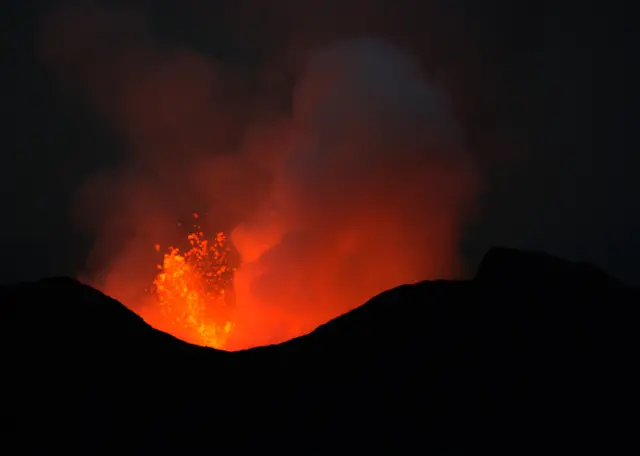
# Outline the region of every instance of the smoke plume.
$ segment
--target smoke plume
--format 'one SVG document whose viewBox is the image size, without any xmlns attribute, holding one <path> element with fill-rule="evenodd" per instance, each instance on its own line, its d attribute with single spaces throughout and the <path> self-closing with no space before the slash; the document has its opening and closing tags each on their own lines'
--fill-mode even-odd
<svg viewBox="0 0 640 456">
<path fill-rule="evenodd" d="M 242 260 L 236 275 L 237 310 L 235 331 L 229 349 L 280 341 L 301 334 L 395 285 L 427 279 L 456 277 L 460 272 L 458 247 L 462 228 L 478 182 L 471 157 L 466 151 L 446 94 L 431 82 L 411 53 L 376 38 L 333 40 L 307 50 L 285 94 L 266 83 L 254 92 L 238 81 L 238 68 L 190 49 L 155 39 L 143 16 L 135 11 L 108 9 L 93 4 L 56 10 L 43 25 L 42 54 L 67 94 L 81 94 L 125 143 L 127 154 L 119 166 L 90 177 L 79 191 L 74 217 L 96 240 L 82 279 L 140 312 L 151 303 L 145 297 L 160 261 L 154 245 L 179 245 L 185 234 L 175 225 L 197 211 L 206 229 L 227 231 Z M 263 66 L 272 72 L 278 61 Z"/>
</svg>

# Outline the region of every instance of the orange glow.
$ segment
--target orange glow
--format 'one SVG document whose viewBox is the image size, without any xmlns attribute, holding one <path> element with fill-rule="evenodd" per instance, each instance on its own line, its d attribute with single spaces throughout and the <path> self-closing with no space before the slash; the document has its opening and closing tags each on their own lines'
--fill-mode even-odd
<svg viewBox="0 0 640 456">
<path fill-rule="evenodd" d="M 294 54 L 283 48 L 261 68 L 227 65 L 177 43 L 157 43 L 140 11 L 90 4 L 66 5 L 46 18 L 41 33 L 41 53 L 54 76 L 92 105 L 129 152 L 120 165 L 89 176 L 79 189 L 73 212 L 77 226 L 94 239 L 79 279 L 123 303 L 153 326 L 187 342 L 232 351 L 282 342 L 309 332 L 391 287 L 426 279 L 454 278 L 463 273 L 458 248 L 464 222 L 472 213 L 479 181 L 474 156 L 465 149 L 449 98 L 422 73 L 422 62 L 406 50 L 377 40 L 361 39 L 321 43 L 302 49 L 294 36 Z M 182 223 L 175 221 L 196 208 L 201 209 Z"/>
<path fill-rule="evenodd" d="M 155 306 L 145 309 L 142 316 L 159 329 L 173 334 L 195 344 L 216 348 L 223 348 L 234 325 L 230 319 L 231 304 L 227 294 L 232 292 L 231 288 L 235 269 L 228 265 L 228 255 L 230 248 L 224 233 L 218 233 L 212 242 L 207 239 L 199 225 L 194 225 L 194 230 L 187 235 L 191 248 L 182 255 L 178 248 L 169 247 L 153 283 L 154 287 L 152 291 Z M 198 213 L 193 213 L 194 220 L 199 218 Z M 161 248 L 156 244 L 156 251 Z"/>
</svg>

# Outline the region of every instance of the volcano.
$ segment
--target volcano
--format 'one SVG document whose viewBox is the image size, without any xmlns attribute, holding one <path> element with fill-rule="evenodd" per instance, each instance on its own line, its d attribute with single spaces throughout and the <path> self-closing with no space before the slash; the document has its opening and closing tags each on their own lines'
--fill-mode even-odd
<svg viewBox="0 0 640 456">
<path fill-rule="evenodd" d="M 381 451 L 392 455 L 418 451 L 436 454 L 467 454 L 485 451 L 495 454 L 562 454 L 589 451 L 612 455 L 620 448 L 638 447 L 633 418 L 638 406 L 636 360 L 639 346 L 638 323 L 640 291 L 624 285 L 593 266 L 569 262 L 540 253 L 498 248 L 488 251 L 473 280 L 425 282 L 394 288 L 303 336 L 280 344 L 230 353 L 189 344 L 153 328 L 120 303 L 73 279 L 55 278 L 1 288 L 0 321 L 2 368 L 2 454 L 69 454 L 77 450 L 87 454 L 190 454 L 267 451 L 279 454 L 305 454 L 323 451 Z"/>
</svg>

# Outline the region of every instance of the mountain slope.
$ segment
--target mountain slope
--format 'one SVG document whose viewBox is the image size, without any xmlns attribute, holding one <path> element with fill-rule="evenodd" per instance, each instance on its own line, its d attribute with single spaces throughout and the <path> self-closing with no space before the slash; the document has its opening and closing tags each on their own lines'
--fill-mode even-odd
<svg viewBox="0 0 640 456">
<path fill-rule="evenodd" d="M 68 453 L 74 449 L 93 454 L 143 454 L 154 452 L 185 454 L 221 451 L 274 451 L 293 454 L 343 450 L 399 452 L 434 451 L 441 455 L 486 451 L 503 454 L 561 453 L 600 449 L 610 453 L 615 445 L 635 444 L 632 417 L 638 404 L 635 362 L 639 345 L 637 332 L 639 292 L 612 279 L 592 266 L 572 263 L 539 253 L 497 248 L 487 254 L 474 280 L 459 282 L 424 282 L 392 289 L 306 335 L 283 344 L 230 353 L 192 346 L 151 328 L 121 304 L 73 280 L 61 278 L 7 287 L 0 291 L 3 423 L 2 445 L 31 454 Z"/>
</svg>

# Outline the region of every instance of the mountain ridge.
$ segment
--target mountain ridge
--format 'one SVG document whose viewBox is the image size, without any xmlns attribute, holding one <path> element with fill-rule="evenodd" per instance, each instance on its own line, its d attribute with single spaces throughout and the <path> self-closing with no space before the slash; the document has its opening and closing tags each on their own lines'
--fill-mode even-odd
<svg viewBox="0 0 640 456">
<path fill-rule="evenodd" d="M 277 451 L 288 454 L 343 449 L 370 451 L 409 452 L 415 448 L 449 455 L 487 450 L 500 454 L 605 450 L 611 452 L 614 444 L 636 445 L 631 421 L 625 418 L 639 406 L 634 363 L 640 344 L 637 328 L 640 291 L 622 284 L 593 266 L 567 261 L 540 253 L 495 247 L 486 254 L 475 277 L 466 281 L 425 281 L 390 289 L 305 335 L 280 344 L 230 353 L 188 344 L 156 330 L 118 302 L 69 278 L 57 278 L 0 288 L 0 355 L 5 373 L 0 417 L 11 426 L 3 428 L 0 446 L 17 445 L 27 453 L 47 454 L 77 450 L 97 454 L 144 454 L 150 452 L 197 454 L 207 451 Z M 64 308 L 51 304 L 66 301 Z"/>
</svg>

